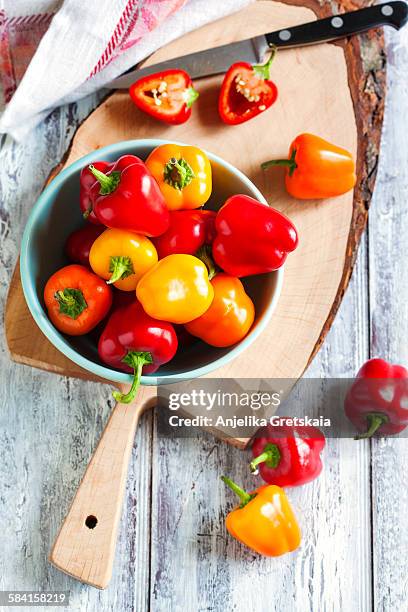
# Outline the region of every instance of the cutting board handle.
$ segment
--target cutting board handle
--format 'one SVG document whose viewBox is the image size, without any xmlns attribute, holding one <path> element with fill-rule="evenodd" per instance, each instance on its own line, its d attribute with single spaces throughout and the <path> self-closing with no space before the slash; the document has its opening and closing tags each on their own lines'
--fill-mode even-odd
<svg viewBox="0 0 408 612">
<path fill-rule="evenodd" d="M 108 586 L 111 576 L 128 469 L 137 424 L 140 416 L 144 410 L 154 404 L 156 389 L 152 387 L 141 387 L 135 402 L 128 404 L 117 404 L 113 410 L 100 440 L 53 546 L 49 559 L 58 569 L 83 582 L 103 590 Z"/>
</svg>

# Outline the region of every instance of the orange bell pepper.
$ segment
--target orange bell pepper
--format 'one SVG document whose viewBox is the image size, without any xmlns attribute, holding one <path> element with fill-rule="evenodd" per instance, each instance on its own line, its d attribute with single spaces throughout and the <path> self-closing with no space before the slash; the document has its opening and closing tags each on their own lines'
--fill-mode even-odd
<svg viewBox="0 0 408 612">
<path fill-rule="evenodd" d="M 214 291 L 214 298 L 208 310 L 198 318 L 186 324 L 187 331 L 212 346 L 223 347 L 231 346 L 244 338 L 250 329 L 254 320 L 255 312 L 254 304 L 245 291 L 244 286 L 238 278 L 220 272 L 210 281 Z"/>
<path fill-rule="evenodd" d="M 301 532 L 284 490 L 277 485 L 263 485 L 251 494 L 247 493 L 227 477 L 220 477 L 241 499 L 241 504 L 227 515 L 226 522 L 226 527 L 230 534 L 242 543 L 260 554 L 267 556 L 279 556 L 297 549 L 301 541 Z"/>
<path fill-rule="evenodd" d="M 307 133 L 297 136 L 290 146 L 288 159 L 273 160 L 265 162 L 261 165 L 263 169 L 273 166 L 286 166 L 285 184 L 288 193 L 298 199 L 321 199 L 333 197 L 346 193 L 354 187 L 356 182 L 355 163 L 351 153 L 317 136 Z"/>
<path fill-rule="evenodd" d="M 204 205 L 210 197 L 212 189 L 212 178 L 211 165 L 205 153 L 199 148 L 192 146 L 184 146 L 173 144 L 165 144 L 157 147 L 151 152 L 146 161 L 146 165 L 156 180 L 169 210 L 194 209 Z"/>
<path fill-rule="evenodd" d="M 146 237 L 128 230 L 114 229 L 106 229 L 93 243 L 89 255 L 90 266 L 95 273 L 107 280 L 107 284 L 113 284 L 118 289 L 125 291 L 134 291 L 140 278 L 158 262 L 157 252 L 152 242 Z"/>
<path fill-rule="evenodd" d="M 137 286 L 136 291 L 137 298 L 142 305 L 145 312 L 153 318 L 173 323 L 184 324 L 202 315 L 210 306 L 213 299 L 214 291 L 210 283 L 206 265 L 197 257 L 187 254 L 172 254 L 162 259 L 142 277 Z"/>
<path fill-rule="evenodd" d="M 78 336 L 86 334 L 99 324 L 107 314 L 112 304 L 112 290 L 103 280 L 84 266 L 73 264 L 64 267 L 55 272 L 48 280 L 44 289 L 44 300 L 50 320 L 57 329 L 63 333 L 73 336 Z"/>
</svg>

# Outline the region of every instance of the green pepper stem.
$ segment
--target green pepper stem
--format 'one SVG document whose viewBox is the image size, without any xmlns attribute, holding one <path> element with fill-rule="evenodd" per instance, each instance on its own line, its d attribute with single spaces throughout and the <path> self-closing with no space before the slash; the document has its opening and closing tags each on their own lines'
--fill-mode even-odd
<svg viewBox="0 0 408 612">
<path fill-rule="evenodd" d="M 280 462 L 281 458 L 281 454 L 279 449 L 277 445 L 273 443 L 267 443 L 264 448 L 264 452 L 253 459 L 250 464 L 250 468 L 251 472 L 257 472 L 257 466 L 261 463 L 265 463 L 267 467 L 273 469 L 277 468 Z"/>
<path fill-rule="evenodd" d="M 107 282 L 107 284 L 112 284 L 129 276 L 134 273 L 134 269 L 132 261 L 130 257 L 122 256 L 112 256 L 110 259 L 109 272 L 113 272 L 110 278 Z"/>
<path fill-rule="evenodd" d="M 372 437 L 378 430 L 383 424 L 387 423 L 389 419 L 385 414 L 377 413 L 368 413 L 367 416 L 368 429 L 365 433 L 357 435 L 354 439 L 357 440 L 364 439 L 368 439 Z"/>
<path fill-rule="evenodd" d="M 214 261 L 213 262 L 211 247 L 208 245 L 204 245 L 199 248 L 195 254 L 195 256 L 203 262 L 207 268 L 209 281 L 211 281 L 217 273 L 217 270 Z"/>
<path fill-rule="evenodd" d="M 57 291 L 55 297 L 59 302 L 64 304 L 68 307 L 71 307 L 75 305 L 76 301 L 73 295 L 68 293 L 66 289 L 65 290 L 61 290 Z"/>
<path fill-rule="evenodd" d="M 177 161 L 175 157 L 170 160 L 170 163 L 172 167 L 172 171 L 175 176 L 178 172 L 178 175 L 177 180 L 181 183 L 183 182 L 186 176 L 187 172 L 186 168 Z"/>
<path fill-rule="evenodd" d="M 265 64 L 261 65 L 254 65 L 253 68 L 254 71 L 257 76 L 265 80 L 268 80 L 270 76 L 270 69 L 277 52 L 277 46 L 272 46 L 271 49 L 271 54 L 268 60 Z"/>
<path fill-rule="evenodd" d="M 64 288 L 66 289 L 57 291 L 54 296 L 59 304 L 59 312 L 73 319 L 77 319 L 82 312 L 88 307 L 87 303 L 81 290 L 72 288 Z"/>
<path fill-rule="evenodd" d="M 124 394 L 118 391 L 113 391 L 113 396 L 117 402 L 128 404 L 132 402 L 136 396 L 140 383 L 143 366 L 147 364 L 151 364 L 153 360 L 150 352 L 145 352 L 129 351 L 122 361 L 134 369 L 134 375 L 132 384 L 127 394 Z"/>
<path fill-rule="evenodd" d="M 116 172 L 112 172 L 108 175 L 104 173 L 96 168 L 92 164 L 88 166 L 89 170 L 100 184 L 100 195 L 109 195 L 118 187 L 120 180 L 121 173 L 117 171 Z"/>
<path fill-rule="evenodd" d="M 242 508 L 256 496 L 256 494 L 250 494 L 248 493 L 240 487 L 233 481 L 229 478 L 224 476 L 220 476 L 221 480 L 235 493 L 238 495 L 241 501 L 240 507 Z"/>
<path fill-rule="evenodd" d="M 165 182 L 177 189 L 181 190 L 189 184 L 195 177 L 195 175 L 191 167 L 185 159 L 181 158 L 178 160 L 173 156 L 164 167 L 163 177 Z"/>
<path fill-rule="evenodd" d="M 192 87 L 190 87 L 185 90 L 184 94 L 184 98 L 187 108 L 190 108 L 197 99 L 199 96 L 199 92 Z"/>
<path fill-rule="evenodd" d="M 295 160 L 296 156 L 296 149 L 293 149 L 290 159 L 285 159 L 271 160 L 261 163 L 261 168 L 264 170 L 272 166 L 284 166 L 289 168 L 289 176 L 291 177 L 298 166 Z"/>
</svg>

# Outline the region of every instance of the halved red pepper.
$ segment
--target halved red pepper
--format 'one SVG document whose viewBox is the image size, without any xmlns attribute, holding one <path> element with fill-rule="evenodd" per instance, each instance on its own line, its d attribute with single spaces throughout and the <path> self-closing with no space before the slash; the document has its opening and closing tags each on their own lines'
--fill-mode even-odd
<svg viewBox="0 0 408 612">
<path fill-rule="evenodd" d="M 276 101 L 278 93 L 277 87 L 269 78 L 271 65 L 276 53 L 274 49 L 268 62 L 263 65 L 254 65 L 244 62 L 235 63 L 230 67 L 225 76 L 222 84 L 218 102 L 219 114 L 224 123 L 232 125 L 243 123 L 267 110 Z"/>
<path fill-rule="evenodd" d="M 216 212 L 208 210 L 178 210 L 170 212 L 170 224 L 168 230 L 160 236 L 152 240 L 155 246 L 160 259 L 172 254 L 189 254 L 193 255 L 205 244 L 211 244 L 215 235 L 215 224 Z"/>
<path fill-rule="evenodd" d="M 229 198 L 218 212 L 216 219 L 216 237 L 213 243 L 212 251 L 215 262 L 226 272 L 233 276 L 241 277 L 273 271 L 282 266 L 289 252 L 293 251 L 297 247 L 298 239 L 296 229 L 289 219 L 278 211 L 259 202 L 250 196 L 242 195 L 234 195 Z"/>
<path fill-rule="evenodd" d="M 255 472 L 259 469 L 261 476 L 265 482 L 283 487 L 289 487 L 301 485 L 311 481 L 318 477 L 322 470 L 322 463 L 320 455 L 325 445 L 325 438 L 323 434 L 318 428 L 311 426 L 298 426 L 284 425 L 274 426 L 270 424 L 257 432 L 252 448 L 254 458 L 250 464 L 251 471 Z"/>
<path fill-rule="evenodd" d="M 149 75 L 140 79 L 131 85 L 129 93 L 136 106 L 153 117 L 166 123 L 173 124 L 181 124 L 187 121 L 191 115 L 191 109 L 192 105 L 199 95 L 194 88 L 190 77 L 185 71 L 172 69 Z"/>
<path fill-rule="evenodd" d="M 155 372 L 161 365 L 171 360 L 176 353 L 178 344 L 176 332 L 171 324 L 164 321 L 159 321 L 146 314 L 139 302 L 135 301 L 126 306 L 118 308 L 112 313 L 104 330 L 101 335 L 98 346 L 98 351 L 101 358 L 106 364 L 134 375 L 132 386 L 127 394 L 116 392 L 112 393 L 116 400 L 123 403 L 129 403 L 135 398 L 140 382 L 142 371 L 146 374 Z"/>
<path fill-rule="evenodd" d="M 370 438 L 376 434 L 389 435 L 397 434 L 403 431 L 408 425 L 408 370 L 400 365 L 393 365 L 379 358 L 367 361 L 360 369 L 354 382 L 348 391 L 345 401 L 345 413 L 350 420 L 357 428 L 360 433 L 355 439 Z"/>
<path fill-rule="evenodd" d="M 104 172 L 98 169 L 94 163 L 87 167 L 94 177 L 94 182 L 89 192 L 92 210 L 99 222 L 107 227 L 128 230 L 148 236 L 157 236 L 167 231 L 170 221 L 169 212 L 157 183 L 142 160 L 133 155 L 125 155 L 106 167 Z"/>
</svg>

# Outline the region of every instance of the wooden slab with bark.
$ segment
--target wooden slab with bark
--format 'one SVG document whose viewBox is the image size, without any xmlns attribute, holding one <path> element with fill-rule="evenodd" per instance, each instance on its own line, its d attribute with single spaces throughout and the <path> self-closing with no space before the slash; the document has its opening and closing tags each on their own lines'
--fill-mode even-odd
<svg viewBox="0 0 408 612">
<path fill-rule="evenodd" d="M 234 127 L 222 125 L 217 115 L 216 102 L 221 76 L 202 79 L 197 83 L 201 96 L 187 125 L 171 127 L 160 124 L 137 110 L 126 92 L 116 92 L 108 96 L 78 129 L 59 170 L 87 153 L 116 141 L 136 138 L 161 137 L 194 143 L 217 153 L 246 173 L 263 192 L 271 204 L 289 215 L 297 226 L 300 237 L 300 247 L 287 261 L 283 291 L 278 306 L 266 331 L 242 356 L 215 374 L 221 377 L 261 377 L 298 379 L 321 345 L 332 323 L 349 281 L 362 231 L 365 225 L 376 173 L 385 94 L 385 64 L 382 32 L 372 32 L 335 45 L 328 44 L 279 52 L 273 66 L 272 77 L 279 86 L 279 98 L 274 107 L 251 122 Z M 260 171 L 260 163 L 271 157 L 285 157 L 291 140 L 303 131 L 314 132 L 352 151 L 357 159 L 358 181 L 354 192 L 328 201 L 297 202 L 284 193 L 282 169 L 265 172 Z M 299 2 L 279 2 L 260 1 L 236 14 L 191 33 L 155 53 L 145 64 L 151 63 L 210 46 L 237 40 L 331 14 L 329 6 L 309 0 L 306 8 Z M 62 374 L 91 379 L 96 378 L 70 362 L 51 345 L 34 324 L 23 297 L 17 270 L 11 284 L 6 315 L 6 331 L 11 356 L 15 360 Z M 350 3 L 342 3 L 344 9 L 358 8 Z M 259 360 L 259 354 L 267 354 L 269 359 Z"/>
</svg>

